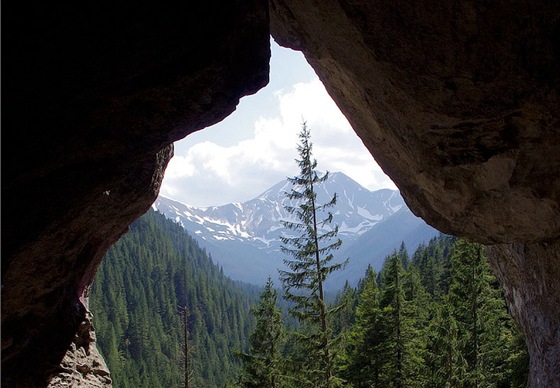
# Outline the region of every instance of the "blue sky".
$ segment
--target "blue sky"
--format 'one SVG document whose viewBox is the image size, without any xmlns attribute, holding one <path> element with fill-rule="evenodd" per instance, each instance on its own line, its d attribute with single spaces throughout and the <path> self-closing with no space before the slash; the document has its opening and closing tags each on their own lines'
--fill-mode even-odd
<svg viewBox="0 0 560 388">
<path fill-rule="evenodd" d="M 255 94 L 242 98 L 235 112 L 217 124 L 194 133 L 175 143 L 175 153 L 166 170 L 160 194 L 188 205 L 203 207 L 250 200 L 285 178 L 299 174 L 295 160 L 298 156 L 296 149 L 301 124 L 304 119 L 310 129 L 314 156 L 318 162 L 318 171 L 343 172 L 371 191 L 383 188 L 397 189 L 395 185 L 382 171 L 330 97 L 302 53 L 280 47 L 271 39 L 272 58 L 269 84 Z"/>
</svg>

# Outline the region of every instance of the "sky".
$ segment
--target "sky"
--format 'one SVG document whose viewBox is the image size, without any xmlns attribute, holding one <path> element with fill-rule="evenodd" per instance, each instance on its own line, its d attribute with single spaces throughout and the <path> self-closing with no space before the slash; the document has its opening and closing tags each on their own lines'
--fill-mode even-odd
<svg viewBox="0 0 560 388">
<path fill-rule="evenodd" d="M 159 194 L 190 206 L 201 207 L 217 206 L 235 202 L 244 202 L 256 197 L 275 184 L 287 178 L 298 175 L 299 170 L 295 160 L 299 157 L 296 149 L 303 120 L 309 126 L 313 148 L 313 157 L 318 161 L 317 170 L 344 173 L 369 190 L 376 190 L 384 188 L 397 189 L 394 184 L 378 165 L 331 98 L 302 53 L 281 47 L 271 39 L 270 83 L 253 95 L 242 98 L 235 111 L 219 123 L 196 132 L 174 143 L 174 155 L 167 167 Z"/>
</svg>

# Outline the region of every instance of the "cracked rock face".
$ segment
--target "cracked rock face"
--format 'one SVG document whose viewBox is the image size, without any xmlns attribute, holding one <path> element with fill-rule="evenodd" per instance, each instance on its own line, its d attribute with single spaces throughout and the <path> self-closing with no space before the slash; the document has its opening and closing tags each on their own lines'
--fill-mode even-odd
<svg viewBox="0 0 560 388">
<path fill-rule="evenodd" d="M 110 373 L 103 359 L 96 346 L 96 337 L 92 321 L 93 314 L 88 310 L 85 319 L 80 325 L 70 346 L 60 364 L 60 371 L 54 375 L 48 386 L 53 388 L 57 387 L 108 387 L 112 385 L 112 381 L 110 377 Z"/>
<path fill-rule="evenodd" d="M 526 244 L 502 244 L 489 247 L 490 263 L 504 289 L 510 312 L 524 336 L 527 343 L 530 355 L 529 387 L 556 387 L 560 381 L 560 365 L 559 361 L 560 345 L 560 319 L 558 282 L 560 273 L 560 241 Z"/>
<path fill-rule="evenodd" d="M 93 343 L 81 341 L 89 323 L 83 292 L 91 283 L 104 253 L 155 200 L 167 164 L 172 155 L 172 142 L 219 121 L 231 113 L 242 96 L 256 92 L 268 82 L 269 32 L 279 44 L 302 51 L 371 153 L 397 185 L 411 210 L 441 231 L 490 245 L 491 264 L 505 289 L 512 314 L 527 338 L 531 359 L 531 386 L 554 386 L 560 379 L 559 293 L 552 287 L 560 278 L 560 86 L 560 2 L 530 1 L 359 1 L 250 0 L 244 1 L 188 3 L 182 6 L 94 4 L 85 12 L 60 4 L 12 5 L 4 24 L 11 45 L 4 49 L 3 124 L 4 141 L 2 170 L 2 386 L 46 386 L 49 381 L 63 384 L 82 374 L 84 382 L 104 366 L 85 360 L 92 355 Z M 110 384 L 109 377 L 99 371 L 94 384 Z"/>
</svg>

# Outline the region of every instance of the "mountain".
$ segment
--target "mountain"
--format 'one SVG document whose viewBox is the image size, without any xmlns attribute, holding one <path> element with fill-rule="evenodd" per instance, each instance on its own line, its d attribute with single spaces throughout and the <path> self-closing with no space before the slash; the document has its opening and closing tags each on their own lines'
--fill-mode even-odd
<svg viewBox="0 0 560 388">
<path fill-rule="evenodd" d="M 285 194 L 291 187 L 287 180 L 278 183 L 249 201 L 204 208 L 192 207 L 161 196 L 153 203 L 153 208 L 181 225 L 205 247 L 217 264 L 223 267 L 224 273 L 234 279 L 256 284 L 264 284 L 268 276 L 277 277 L 277 268 L 284 268 L 280 237 L 287 232 L 281 221 L 292 219 L 283 206 L 290 204 Z M 350 258 L 348 266 L 331 281 L 332 287 L 339 287 L 347 280 L 354 284 L 363 273 L 368 263 L 372 263 L 376 270 L 380 270 L 384 258 L 404 242 L 408 249 L 413 250 L 421 243 L 440 233 L 412 214 L 398 191 L 386 189 L 369 191 L 344 174 L 338 172 L 329 174 L 329 179 L 316 188 L 318 203 L 326 203 L 337 193 L 337 203 L 333 210 L 333 223 L 323 227 L 322 233 L 329 230 L 335 225 L 339 226 L 339 238 L 343 241 L 342 248 L 334 255 L 339 259 Z"/>
</svg>

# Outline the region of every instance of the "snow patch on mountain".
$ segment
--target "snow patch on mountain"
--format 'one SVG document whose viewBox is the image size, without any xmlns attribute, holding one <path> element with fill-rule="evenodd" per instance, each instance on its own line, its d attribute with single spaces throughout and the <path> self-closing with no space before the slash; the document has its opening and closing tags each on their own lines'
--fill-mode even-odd
<svg viewBox="0 0 560 388">
<path fill-rule="evenodd" d="M 263 268 L 246 268 L 247 277 L 237 280 L 252 281 L 251 271 L 271 273 L 283 260 L 281 237 L 287 237 L 294 232 L 285 228 L 283 222 L 294 221 L 293 216 L 286 211 L 285 206 L 294 204 L 285 195 L 293 189 L 291 183 L 287 180 L 278 183 L 251 200 L 218 206 L 199 208 L 183 204 L 159 195 L 152 207 L 180 225 L 195 236 L 227 272 L 227 268 L 231 268 L 233 273 L 244 273 L 239 270 L 252 255 L 260 255 Z M 336 192 L 338 201 L 332 209 L 334 222 L 320 226 L 322 233 L 332 230 L 337 224 L 339 228 L 339 237 L 343 243 L 344 251 L 352 255 L 352 245 L 368 234 L 379 228 L 397 215 L 408 225 L 402 229 L 411 228 L 409 224 L 417 222 L 421 231 L 427 236 L 438 233 L 413 215 L 407 207 L 398 190 L 386 189 L 371 191 L 364 188 L 343 173 L 329 173 L 329 179 L 316 188 L 317 203 L 321 204 L 329 202 Z M 377 248 L 369 249 L 369 254 L 374 254 L 375 249 L 383 252 L 389 249 L 384 247 L 382 241 Z M 401 231 L 397 230 L 387 235 L 401 242 L 400 235 Z"/>
<path fill-rule="evenodd" d="M 293 221 L 293 217 L 285 210 L 285 205 L 291 205 L 285 194 L 293 189 L 291 183 L 287 180 L 278 183 L 255 198 L 242 203 L 238 202 L 221 206 L 198 208 L 183 204 L 161 196 L 156 200 L 153 207 L 188 230 L 192 230 L 206 241 L 220 241 L 227 240 L 243 242 L 276 251 L 281 244 L 280 238 L 285 230 L 283 222 Z M 373 192 L 365 189 L 342 173 L 332 173 L 327 181 L 316 188 L 319 203 L 327 203 L 337 192 L 337 202 L 333 216 L 333 223 L 320 226 L 322 233 L 332 230 L 335 224 L 339 226 L 339 233 L 342 240 L 354 240 L 377 224 L 403 208 L 404 202 L 398 191 L 385 189 Z"/>
</svg>

